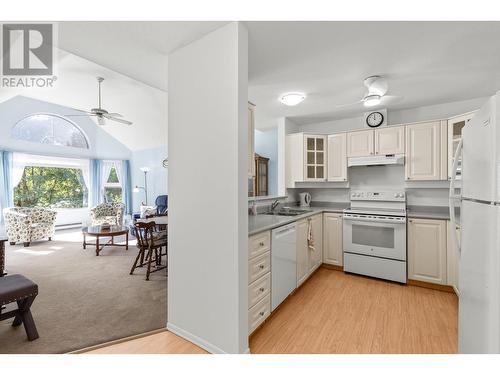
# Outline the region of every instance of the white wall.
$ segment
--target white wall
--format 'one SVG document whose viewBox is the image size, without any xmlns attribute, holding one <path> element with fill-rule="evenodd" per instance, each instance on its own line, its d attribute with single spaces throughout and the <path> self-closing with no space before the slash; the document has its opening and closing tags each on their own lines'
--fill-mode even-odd
<svg viewBox="0 0 500 375">
<path fill-rule="evenodd" d="M 0 149 L 28 153 L 56 156 L 83 158 L 116 159 L 129 159 L 131 155 L 131 151 L 124 145 L 97 125 L 88 116 L 72 116 L 81 113 L 70 108 L 40 100 L 22 96 L 17 96 L 0 103 Z M 11 132 L 14 125 L 20 120 L 28 116 L 37 113 L 47 113 L 65 116 L 74 123 L 82 130 L 86 137 L 89 145 L 88 149 L 52 145 L 16 140 L 11 137 Z"/>
<path fill-rule="evenodd" d="M 136 151 L 132 152 L 131 166 L 132 187 L 137 186 L 144 186 L 144 173 L 139 169 L 142 167 L 148 167 L 150 170 L 147 175 L 148 191 L 148 205 L 154 205 L 156 197 L 159 195 L 168 194 L 168 187 L 167 183 L 168 179 L 168 169 L 164 168 L 162 164 L 163 159 L 167 158 L 167 147 L 165 146 L 159 147 Z M 145 195 L 142 189 L 137 193 L 133 193 L 133 206 L 134 212 L 138 212 L 141 202 L 145 202 Z"/>
<path fill-rule="evenodd" d="M 248 281 L 247 148 L 248 52 L 248 34 L 241 23 L 231 23 L 176 51 L 169 56 L 169 143 L 169 246 L 168 329 L 212 352 L 243 353 L 248 350 Z"/>
<path fill-rule="evenodd" d="M 88 110 L 97 106 L 97 84 L 96 77 L 101 76 L 105 78 L 102 88 L 102 104 L 105 109 L 122 114 L 124 118 L 133 122 L 132 126 L 125 126 L 110 122 L 102 130 L 108 133 L 132 150 L 139 150 L 147 148 L 159 147 L 167 143 L 167 93 L 142 83 L 80 57 L 56 48 L 55 71 L 56 80 L 53 88 L 27 88 L 23 89 L 5 88 L 0 89 L 0 103 L 17 95 L 21 95 L 73 108 Z M 164 76 L 157 79 L 163 80 Z"/>
</svg>

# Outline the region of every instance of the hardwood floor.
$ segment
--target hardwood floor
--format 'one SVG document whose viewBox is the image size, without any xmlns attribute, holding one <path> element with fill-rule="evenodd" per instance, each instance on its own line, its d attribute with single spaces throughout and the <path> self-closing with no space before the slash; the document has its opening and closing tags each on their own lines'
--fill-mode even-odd
<svg viewBox="0 0 500 375">
<path fill-rule="evenodd" d="M 207 354 L 206 351 L 188 341 L 168 331 L 165 331 L 136 339 L 104 347 L 87 352 L 84 354 Z"/>
<path fill-rule="evenodd" d="M 256 331 L 250 339 L 250 349 L 252 353 L 360 353 L 457 353 L 458 300 L 456 294 L 414 286 L 405 286 L 394 283 L 349 274 L 321 267 L 309 280 L 282 304 L 261 328 Z M 95 350 L 89 353 L 109 354 L 154 353 L 170 354 L 187 353 L 207 353 L 202 349 L 170 332 L 163 332 L 153 335 Z"/>
<path fill-rule="evenodd" d="M 414 286 L 407 286 L 321 268 L 281 306 L 275 312 L 264 325 L 253 334 L 250 340 L 251 353 L 457 353 L 458 300 L 456 294 Z"/>
</svg>

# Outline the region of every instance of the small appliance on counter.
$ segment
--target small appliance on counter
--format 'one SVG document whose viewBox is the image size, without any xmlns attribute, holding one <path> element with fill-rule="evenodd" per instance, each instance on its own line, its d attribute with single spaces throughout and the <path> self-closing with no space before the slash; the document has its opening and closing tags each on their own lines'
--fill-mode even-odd
<svg viewBox="0 0 500 375">
<path fill-rule="evenodd" d="M 308 192 L 303 192 L 305 193 L 300 193 L 300 207 L 310 207 L 311 199 L 312 199 L 311 196 Z"/>
</svg>

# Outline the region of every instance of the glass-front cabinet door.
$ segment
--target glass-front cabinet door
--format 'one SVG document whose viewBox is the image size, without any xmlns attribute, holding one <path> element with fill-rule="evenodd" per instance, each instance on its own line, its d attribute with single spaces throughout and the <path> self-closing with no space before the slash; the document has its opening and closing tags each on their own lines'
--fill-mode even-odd
<svg viewBox="0 0 500 375">
<path fill-rule="evenodd" d="M 462 137 L 462 130 L 465 126 L 472 118 L 476 111 L 457 116 L 448 120 L 448 179 L 450 180 L 452 176 L 452 167 L 456 150 L 459 143 Z M 457 172 L 457 180 L 461 180 L 461 160 L 459 160 Z"/>
<path fill-rule="evenodd" d="M 318 135 L 304 135 L 305 163 L 305 181 L 326 181 L 326 151 L 327 145 L 326 136 Z"/>
</svg>

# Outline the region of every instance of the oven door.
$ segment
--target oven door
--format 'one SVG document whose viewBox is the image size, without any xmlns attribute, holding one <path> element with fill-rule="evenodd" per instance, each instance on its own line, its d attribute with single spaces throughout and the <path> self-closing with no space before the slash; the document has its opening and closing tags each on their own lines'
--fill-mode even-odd
<svg viewBox="0 0 500 375">
<path fill-rule="evenodd" d="M 407 257 L 406 250 L 406 218 L 402 217 L 379 216 L 356 214 L 344 214 L 343 221 L 343 242 L 344 252 L 374 256 L 405 261 Z"/>
</svg>

